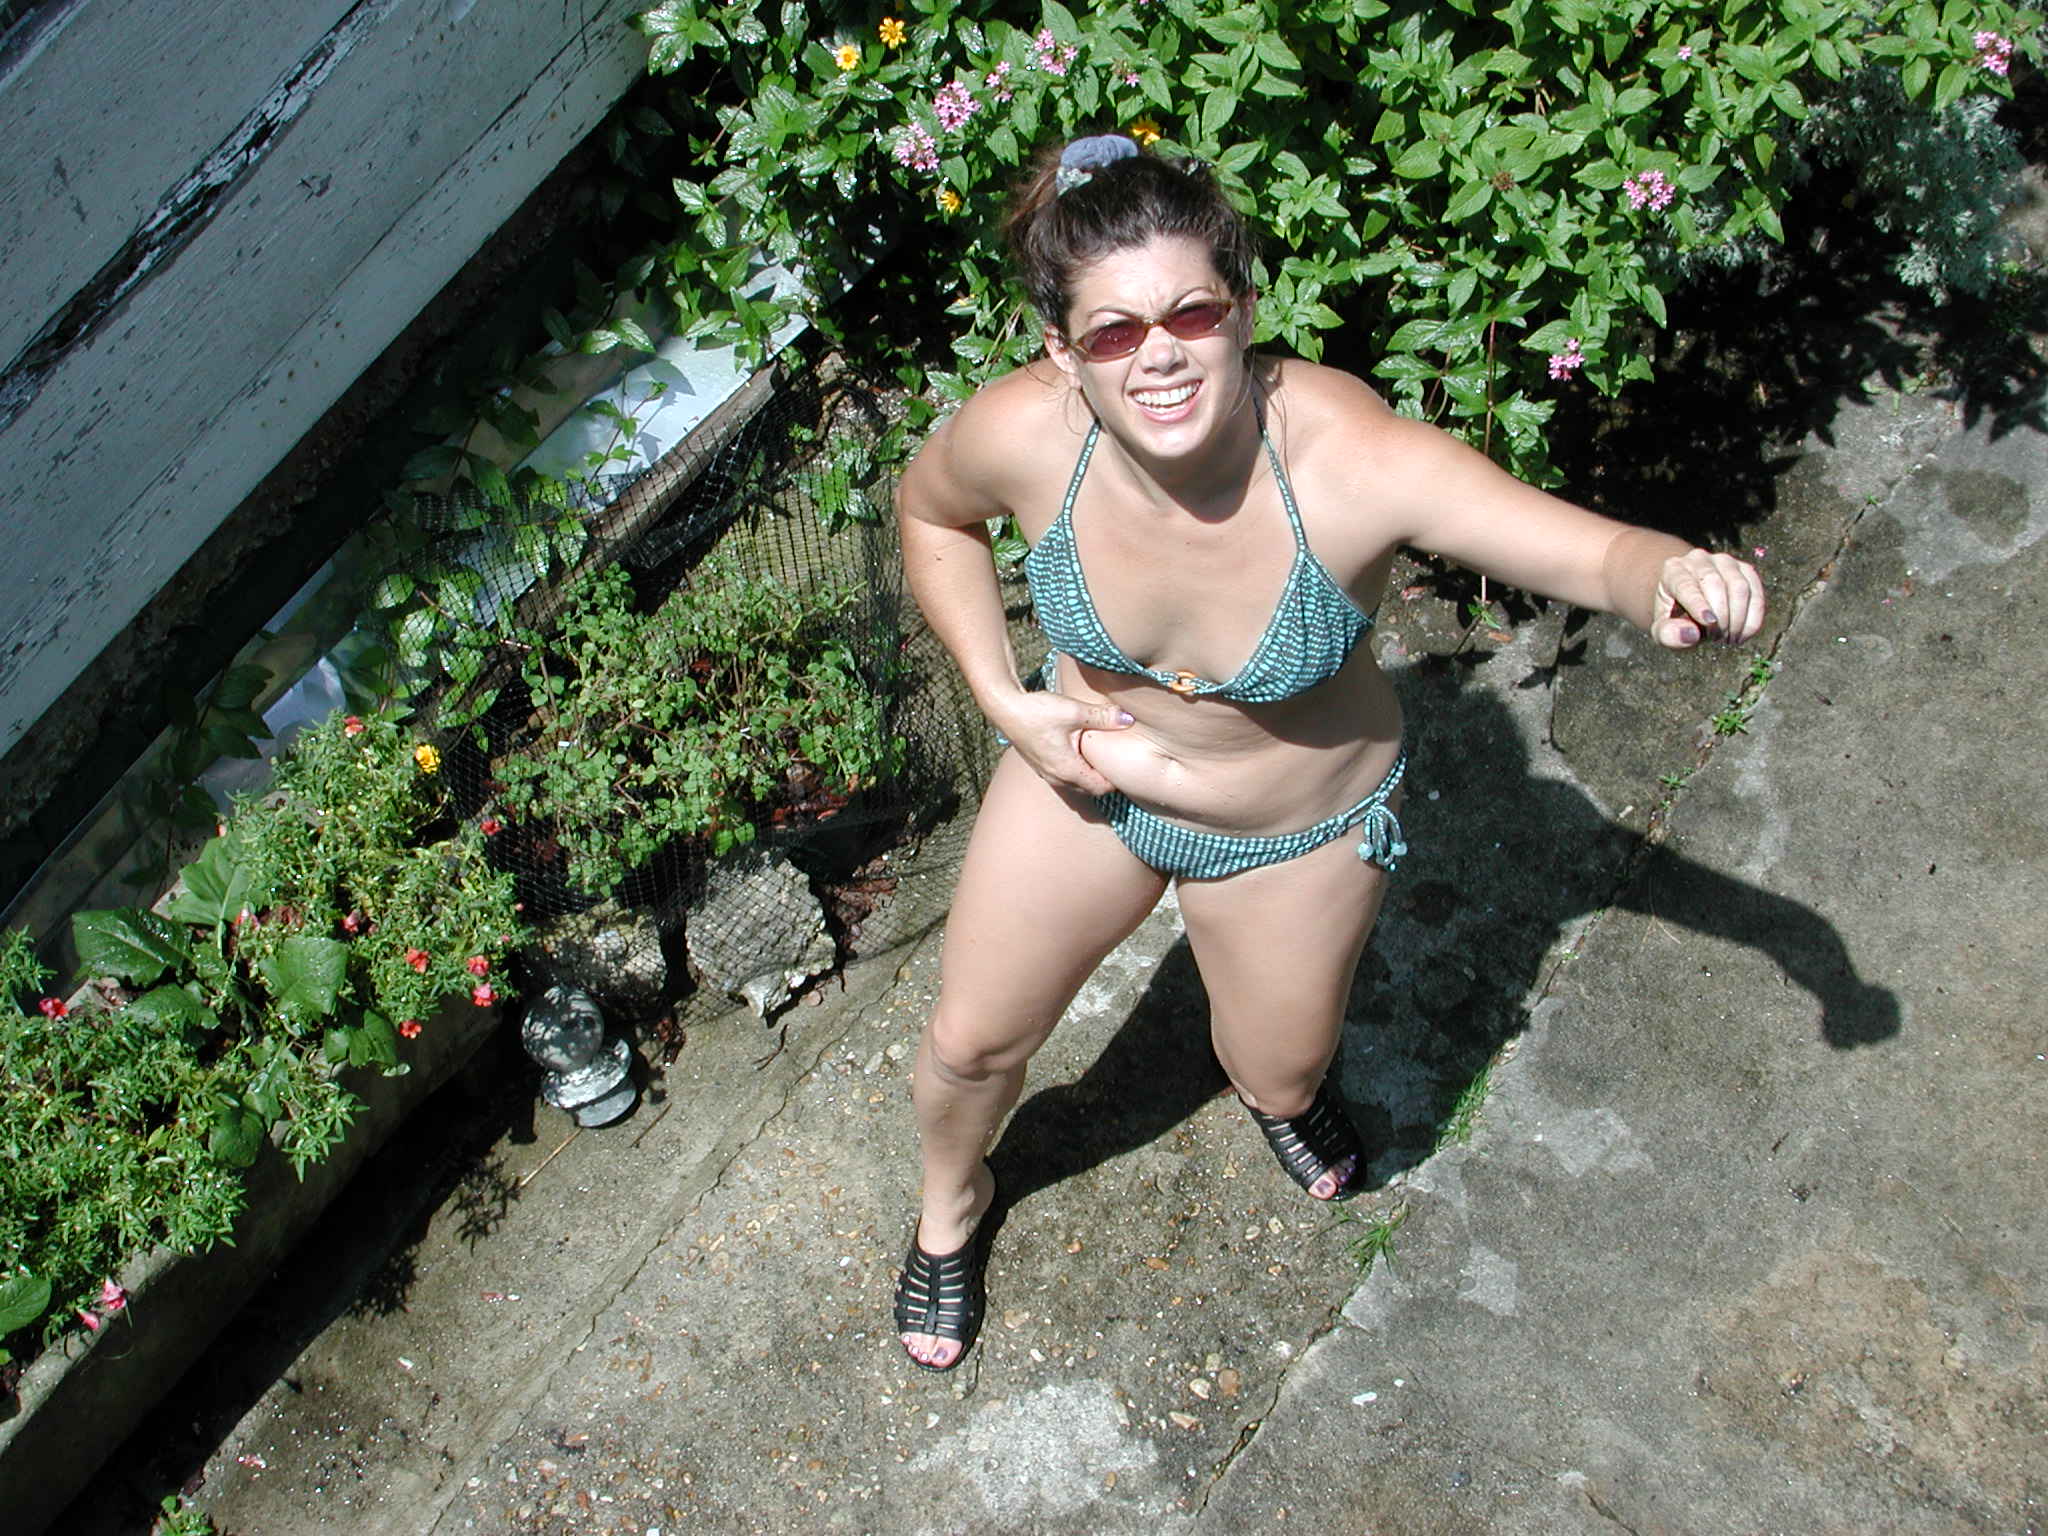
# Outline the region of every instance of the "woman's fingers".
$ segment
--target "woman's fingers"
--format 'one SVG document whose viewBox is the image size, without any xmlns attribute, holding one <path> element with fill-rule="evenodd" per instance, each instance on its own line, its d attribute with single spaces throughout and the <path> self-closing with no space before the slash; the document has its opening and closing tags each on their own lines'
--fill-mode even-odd
<svg viewBox="0 0 2048 1536">
<path fill-rule="evenodd" d="M 1091 730 L 1121 730 L 1133 724 L 1132 716 L 1113 705 L 1086 704 L 1061 695 L 1040 692 L 1021 705 L 1021 717 L 1013 717 L 1003 731 L 1034 771 L 1057 788 L 1094 796 L 1109 794 L 1114 786 L 1086 757 L 1080 745 L 1084 732 Z"/>
<path fill-rule="evenodd" d="M 1686 648 L 1709 636 L 1730 643 L 1744 643 L 1761 631 L 1766 605 L 1761 579 L 1753 567 L 1733 557 L 1697 549 L 1666 561 L 1661 572 L 1656 603 L 1658 617 L 1651 628 L 1654 637 L 1669 648 Z"/>
</svg>

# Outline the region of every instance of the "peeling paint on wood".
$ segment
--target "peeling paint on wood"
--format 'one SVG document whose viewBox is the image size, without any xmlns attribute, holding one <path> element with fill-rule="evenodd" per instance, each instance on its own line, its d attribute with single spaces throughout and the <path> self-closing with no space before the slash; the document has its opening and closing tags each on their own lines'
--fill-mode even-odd
<svg viewBox="0 0 2048 1536">
<path fill-rule="evenodd" d="M 11 536 L 0 544 L 0 587 L 13 598 L 0 637 L 0 751 L 9 748 L 578 141 L 642 71 L 645 43 L 627 28 L 628 0 L 592 0 L 582 13 L 503 0 L 364 0 L 329 8 L 329 23 L 276 74 L 249 84 L 259 99 L 191 163 L 156 178 L 168 192 L 54 313 L 43 310 L 14 367 L 26 386 L 10 420 L 0 417 L 0 498 Z M 72 218 L 65 205 L 0 179 L 0 243 L 26 207 L 31 222 Z M 176 16 L 225 28 L 251 26 L 250 12 L 189 0 Z M 50 145 L 40 164 L 63 160 L 70 183 L 89 207 L 94 195 L 68 145 Z M 0 82 L 0 125 L 35 73 L 16 70 Z M 18 314 L 13 263 L 0 270 L 0 314 Z M 43 50 L 37 69 L 66 55 L 55 43 Z M 219 105 L 218 81 L 191 95 Z"/>
</svg>

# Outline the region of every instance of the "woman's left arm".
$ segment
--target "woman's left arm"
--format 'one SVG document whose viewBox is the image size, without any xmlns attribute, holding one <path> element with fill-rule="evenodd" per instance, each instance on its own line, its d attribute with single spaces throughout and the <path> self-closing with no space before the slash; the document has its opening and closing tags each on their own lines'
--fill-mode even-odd
<svg viewBox="0 0 2048 1536">
<path fill-rule="evenodd" d="M 1628 618 L 1669 648 L 1685 648 L 1709 637 L 1740 644 L 1760 631 L 1766 608 L 1762 582 L 1753 567 L 1735 557 L 1689 546 L 1677 538 L 1621 523 L 1582 509 L 1514 479 L 1483 455 L 1435 428 L 1382 409 L 1371 427 L 1377 451 L 1369 456 L 1402 541 L 1453 559 L 1508 584 Z"/>
</svg>

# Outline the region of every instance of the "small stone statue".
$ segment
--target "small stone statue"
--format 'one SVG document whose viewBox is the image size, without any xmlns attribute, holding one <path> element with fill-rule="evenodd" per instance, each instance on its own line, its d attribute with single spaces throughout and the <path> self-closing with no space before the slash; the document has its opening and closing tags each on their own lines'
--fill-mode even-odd
<svg viewBox="0 0 2048 1536">
<path fill-rule="evenodd" d="M 522 1044 L 531 1058 L 548 1070 L 540 1094 L 547 1103 L 573 1113 L 579 1125 L 589 1128 L 608 1124 L 631 1112 L 639 1092 L 631 1074 L 632 1053 L 625 1039 L 609 1035 L 601 1009 L 589 993 L 560 983 L 550 986 L 528 1006 L 521 1029 Z"/>
</svg>

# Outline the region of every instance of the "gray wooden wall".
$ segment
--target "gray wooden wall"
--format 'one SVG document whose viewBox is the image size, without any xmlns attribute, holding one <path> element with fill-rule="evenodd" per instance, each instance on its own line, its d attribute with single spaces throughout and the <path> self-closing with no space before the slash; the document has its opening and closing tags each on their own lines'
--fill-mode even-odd
<svg viewBox="0 0 2048 1536">
<path fill-rule="evenodd" d="M 14 744 L 640 75 L 646 46 L 625 20 L 644 5 L 625 0 L 295 0 L 272 8 L 213 0 L 43 0 L 0 44 L 0 614 L 0 753 Z"/>
</svg>

